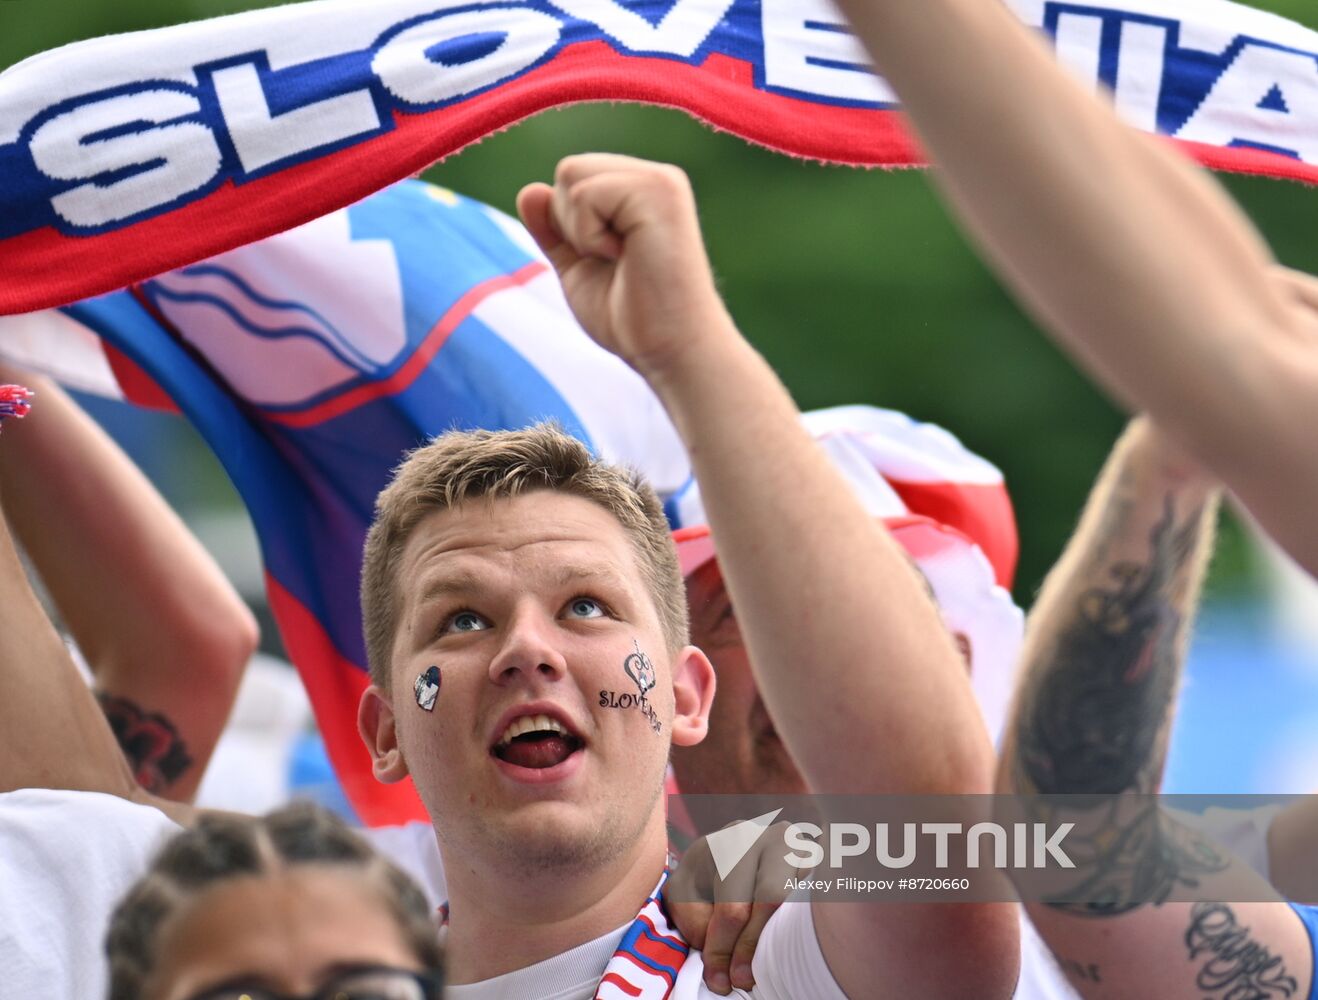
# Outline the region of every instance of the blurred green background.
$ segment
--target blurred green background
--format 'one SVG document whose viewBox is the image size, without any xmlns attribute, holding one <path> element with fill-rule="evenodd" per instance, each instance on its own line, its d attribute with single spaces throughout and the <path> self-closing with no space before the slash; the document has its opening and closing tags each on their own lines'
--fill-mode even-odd
<svg viewBox="0 0 1318 1000">
<path fill-rule="evenodd" d="M 782 375 L 803 409 L 856 401 L 892 407 L 943 425 L 1003 469 L 1017 507 L 1023 551 L 1016 592 L 1025 605 L 1061 549 L 1099 464 L 1124 421 L 1010 303 L 944 213 L 924 173 L 831 167 L 767 152 L 666 109 L 618 105 L 590 105 L 546 113 L 448 159 L 427 173 L 429 179 L 511 211 L 515 193 L 526 181 L 548 178 L 561 155 L 587 150 L 609 150 L 677 162 L 692 175 L 713 260 L 734 316 Z M 215 16 L 264 3 L 146 0 L 0 0 L 0 66 L 77 39 Z M 1265 233 L 1283 262 L 1318 273 L 1318 193 L 1294 184 L 1228 177 L 1226 184 Z M 167 492 L 183 505 L 226 506 L 236 503 L 216 465 L 198 454 Z M 1241 528 L 1231 521 L 1225 529 L 1212 587 L 1219 595 L 1244 593 L 1255 586 L 1252 564 Z M 1311 0 L 1260 0 L 1257 5 L 1318 28 L 1318 10 Z"/>
</svg>

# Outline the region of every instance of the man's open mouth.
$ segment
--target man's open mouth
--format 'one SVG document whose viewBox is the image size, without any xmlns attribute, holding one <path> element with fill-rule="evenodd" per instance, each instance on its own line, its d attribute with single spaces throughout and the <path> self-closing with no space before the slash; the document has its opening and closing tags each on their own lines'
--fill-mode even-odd
<svg viewBox="0 0 1318 1000">
<path fill-rule="evenodd" d="M 545 769 L 558 765 L 583 747 L 583 741 L 569 732 L 562 723 L 546 715 L 521 716 L 510 723 L 491 750 L 492 754 L 502 761 L 529 769 Z"/>
</svg>

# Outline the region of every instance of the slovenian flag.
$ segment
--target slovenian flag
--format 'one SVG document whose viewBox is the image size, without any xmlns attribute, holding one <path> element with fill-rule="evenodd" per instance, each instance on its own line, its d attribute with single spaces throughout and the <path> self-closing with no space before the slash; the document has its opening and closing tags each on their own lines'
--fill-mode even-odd
<svg viewBox="0 0 1318 1000">
<path fill-rule="evenodd" d="M 663 497 L 682 538 L 700 521 L 685 451 L 655 396 L 629 367 L 591 342 L 568 310 L 555 275 L 519 224 L 488 206 L 412 180 L 292 231 L 72 306 L 0 319 L 0 355 L 48 372 L 73 387 L 184 413 L 213 448 L 250 510 L 262 549 L 269 600 L 288 652 L 306 685 L 333 764 L 358 815 L 371 826 L 425 817 L 412 785 L 378 785 L 356 731 L 356 705 L 368 681 L 358 594 L 360 557 L 375 497 L 404 453 L 449 428 L 515 428 L 554 419 L 604 457 L 642 469 Z M 960 630 L 968 629 L 994 692 L 1008 691 L 1021 616 L 1006 594 L 1016 554 L 1014 525 L 1000 474 L 945 433 L 895 414 L 857 406 L 810 417 L 815 433 L 853 437 L 869 464 L 893 484 L 879 514 L 925 514 L 944 526 L 911 549 Z"/>
</svg>

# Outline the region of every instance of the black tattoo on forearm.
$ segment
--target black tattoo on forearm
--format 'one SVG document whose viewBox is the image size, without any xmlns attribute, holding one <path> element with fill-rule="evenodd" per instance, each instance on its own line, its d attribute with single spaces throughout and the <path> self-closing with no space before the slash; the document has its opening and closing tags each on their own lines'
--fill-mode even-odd
<svg viewBox="0 0 1318 1000">
<path fill-rule="evenodd" d="M 1048 657 L 1030 668 L 1036 681 L 1026 692 L 1016 734 L 1016 766 L 1020 787 L 1047 795 L 1117 796 L 1124 793 L 1156 791 L 1162 769 L 1168 718 L 1179 676 L 1181 634 L 1189 613 L 1187 598 L 1196 589 L 1186 583 L 1199 542 L 1205 537 L 1203 509 L 1197 507 L 1178 521 L 1172 497 L 1166 497 L 1162 515 L 1150 534 L 1148 555 L 1140 561 L 1097 562 L 1101 582 L 1080 594 L 1070 625 L 1063 629 Z M 1096 800 L 1083 825 L 1085 832 L 1068 839 L 1069 852 L 1076 861 L 1080 883 L 1048 900 L 1051 905 L 1080 915 L 1113 916 L 1149 903 L 1163 903 L 1177 885 L 1196 886 L 1200 875 L 1224 869 L 1229 862 L 1204 838 L 1166 817 L 1155 801 L 1137 802 L 1127 799 Z M 1131 504 L 1117 499 L 1099 540 L 1100 547 L 1112 543 Z"/>
<path fill-rule="evenodd" d="M 1046 901 L 1052 907 L 1081 916 L 1102 917 L 1117 916 L 1147 904 L 1162 905 L 1176 887 L 1198 888 L 1202 875 L 1224 870 L 1230 863 L 1213 842 L 1166 816 L 1157 800 L 1151 797 L 1113 797 L 1090 813 L 1081 833 L 1073 832 L 1067 839 L 1068 854 L 1075 863 L 1080 880 L 1066 891 L 1052 894 Z"/>
<path fill-rule="evenodd" d="M 1073 624 L 1061 634 L 1050 661 L 1034 668 L 1042 677 L 1028 704 L 1018 736 L 1018 757 L 1032 787 L 1042 794 L 1114 794 L 1130 790 L 1153 791 L 1142 779 L 1161 772 L 1159 742 L 1176 685 L 1179 666 L 1176 647 L 1184 610 L 1177 607 L 1174 592 L 1178 574 L 1188 564 L 1200 532 L 1201 509 L 1194 510 L 1177 526 L 1171 498 L 1167 498 L 1163 516 L 1151 533 L 1149 556 L 1142 562 L 1120 562 L 1108 568 L 1109 581 L 1091 588 L 1081 596 Z"/>
<path fill-rule="evenodd" d="M 1231 907 L 1225 904 L 1201 902 L 1194 904 L 1185 940 L 1191 962 L 1207 955 L 1209 957 L 1196 976 L 1196 988 L 1212 995 L 1205 1000 L 1270 1000 L 1277 997 L 1292 997 L 1298 988 L 1297 980 L 1288 974 L 1282 959 L 1251 938 L 1249 928 L 1240 925 Z"/>
<path fill-rule="evenodd" d="M 195 763 L 174 724 L 162 714 L 146 712 L 131 700 L 98 691 L 97 696 L 115 737 L 125 755 L 139 784 L 150 793 L 161 793 Z"/>
</svg>

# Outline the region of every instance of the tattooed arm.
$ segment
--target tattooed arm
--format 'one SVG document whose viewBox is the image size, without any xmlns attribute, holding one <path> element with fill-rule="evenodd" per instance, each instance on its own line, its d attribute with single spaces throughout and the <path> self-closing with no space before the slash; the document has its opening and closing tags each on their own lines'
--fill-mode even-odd
<svg viewBox="0 0 1318 1000">
<path fill-rule="evenodd" d="M 5 692 L 0 701 L 0 792 L 36 788 L 102 793 L 156 806 L 180 823 L 192 821 L 192 806 L 154 798 L 139 785 L 96 700 L 80 676 L 68 651 L 32 591 L 0 506 L 0 686 Z M 0 450 L 9 445 L 12 425 L 6 429 Z"/>
<path fill-rule="evenodd" d="M 137 780 L 150 792 L 185 802 L 193 796 L 231 707 L 239 679 L 257 641 L 256 622 L 205 551 L 139 471 L 99 427 L 54 384 L 0 366 L 0 381 L 25 382 L 38 393 L 31 415 L 6 429 L 0 452 L 0 494 L 9 525 L 27 553 L 93 671 L 104 712 Z"/>
<path fill-rule="evenodd" d="M 1171 713 L 1185 646 L 1211 545 L 1218 498 L 1215 484 L 1168 446 L 1149 422 L 1137 419 L 1118 442 L 1092 494 L 1072 540 L 1047 581 L 1029 617 L 1017 714 L 1008 736 L 1021 788 L 1043 793 L 1112 794 L 1127 791 L 1155 792 L 1160 783 Z"/>
<path fill-rule="evenodd" d="M 1035 818 L 1077 824 L 1065 843 L 1076 868 L 1045 888 L 1046 903 L 1028 906 L 1035 924 L 1061 961 L 1073 984 L 1085 997 L 1234 1000 L 1305 996 L 1313 954 L 1297 914 L 1283 903 L 1168 903 L 1170 897 L 1267 899 L 1270 892 L 1262 880 L 1197 833 L 1171 819 L 1152 797 L 1159 787 L 1185 647 L 1211 544 L 1218 499 L 1215 484 L 1167 443 L 1149 422 L 1137 419 L 1118 443 L 1091 496 L 1076 534 L 1046 583 L 1028 626 L 1020 689 L 1000 765 L 999 790 L 1027 794 L 1096 796 L 1084 810 L 1034 803 Z"/>
</svg>

